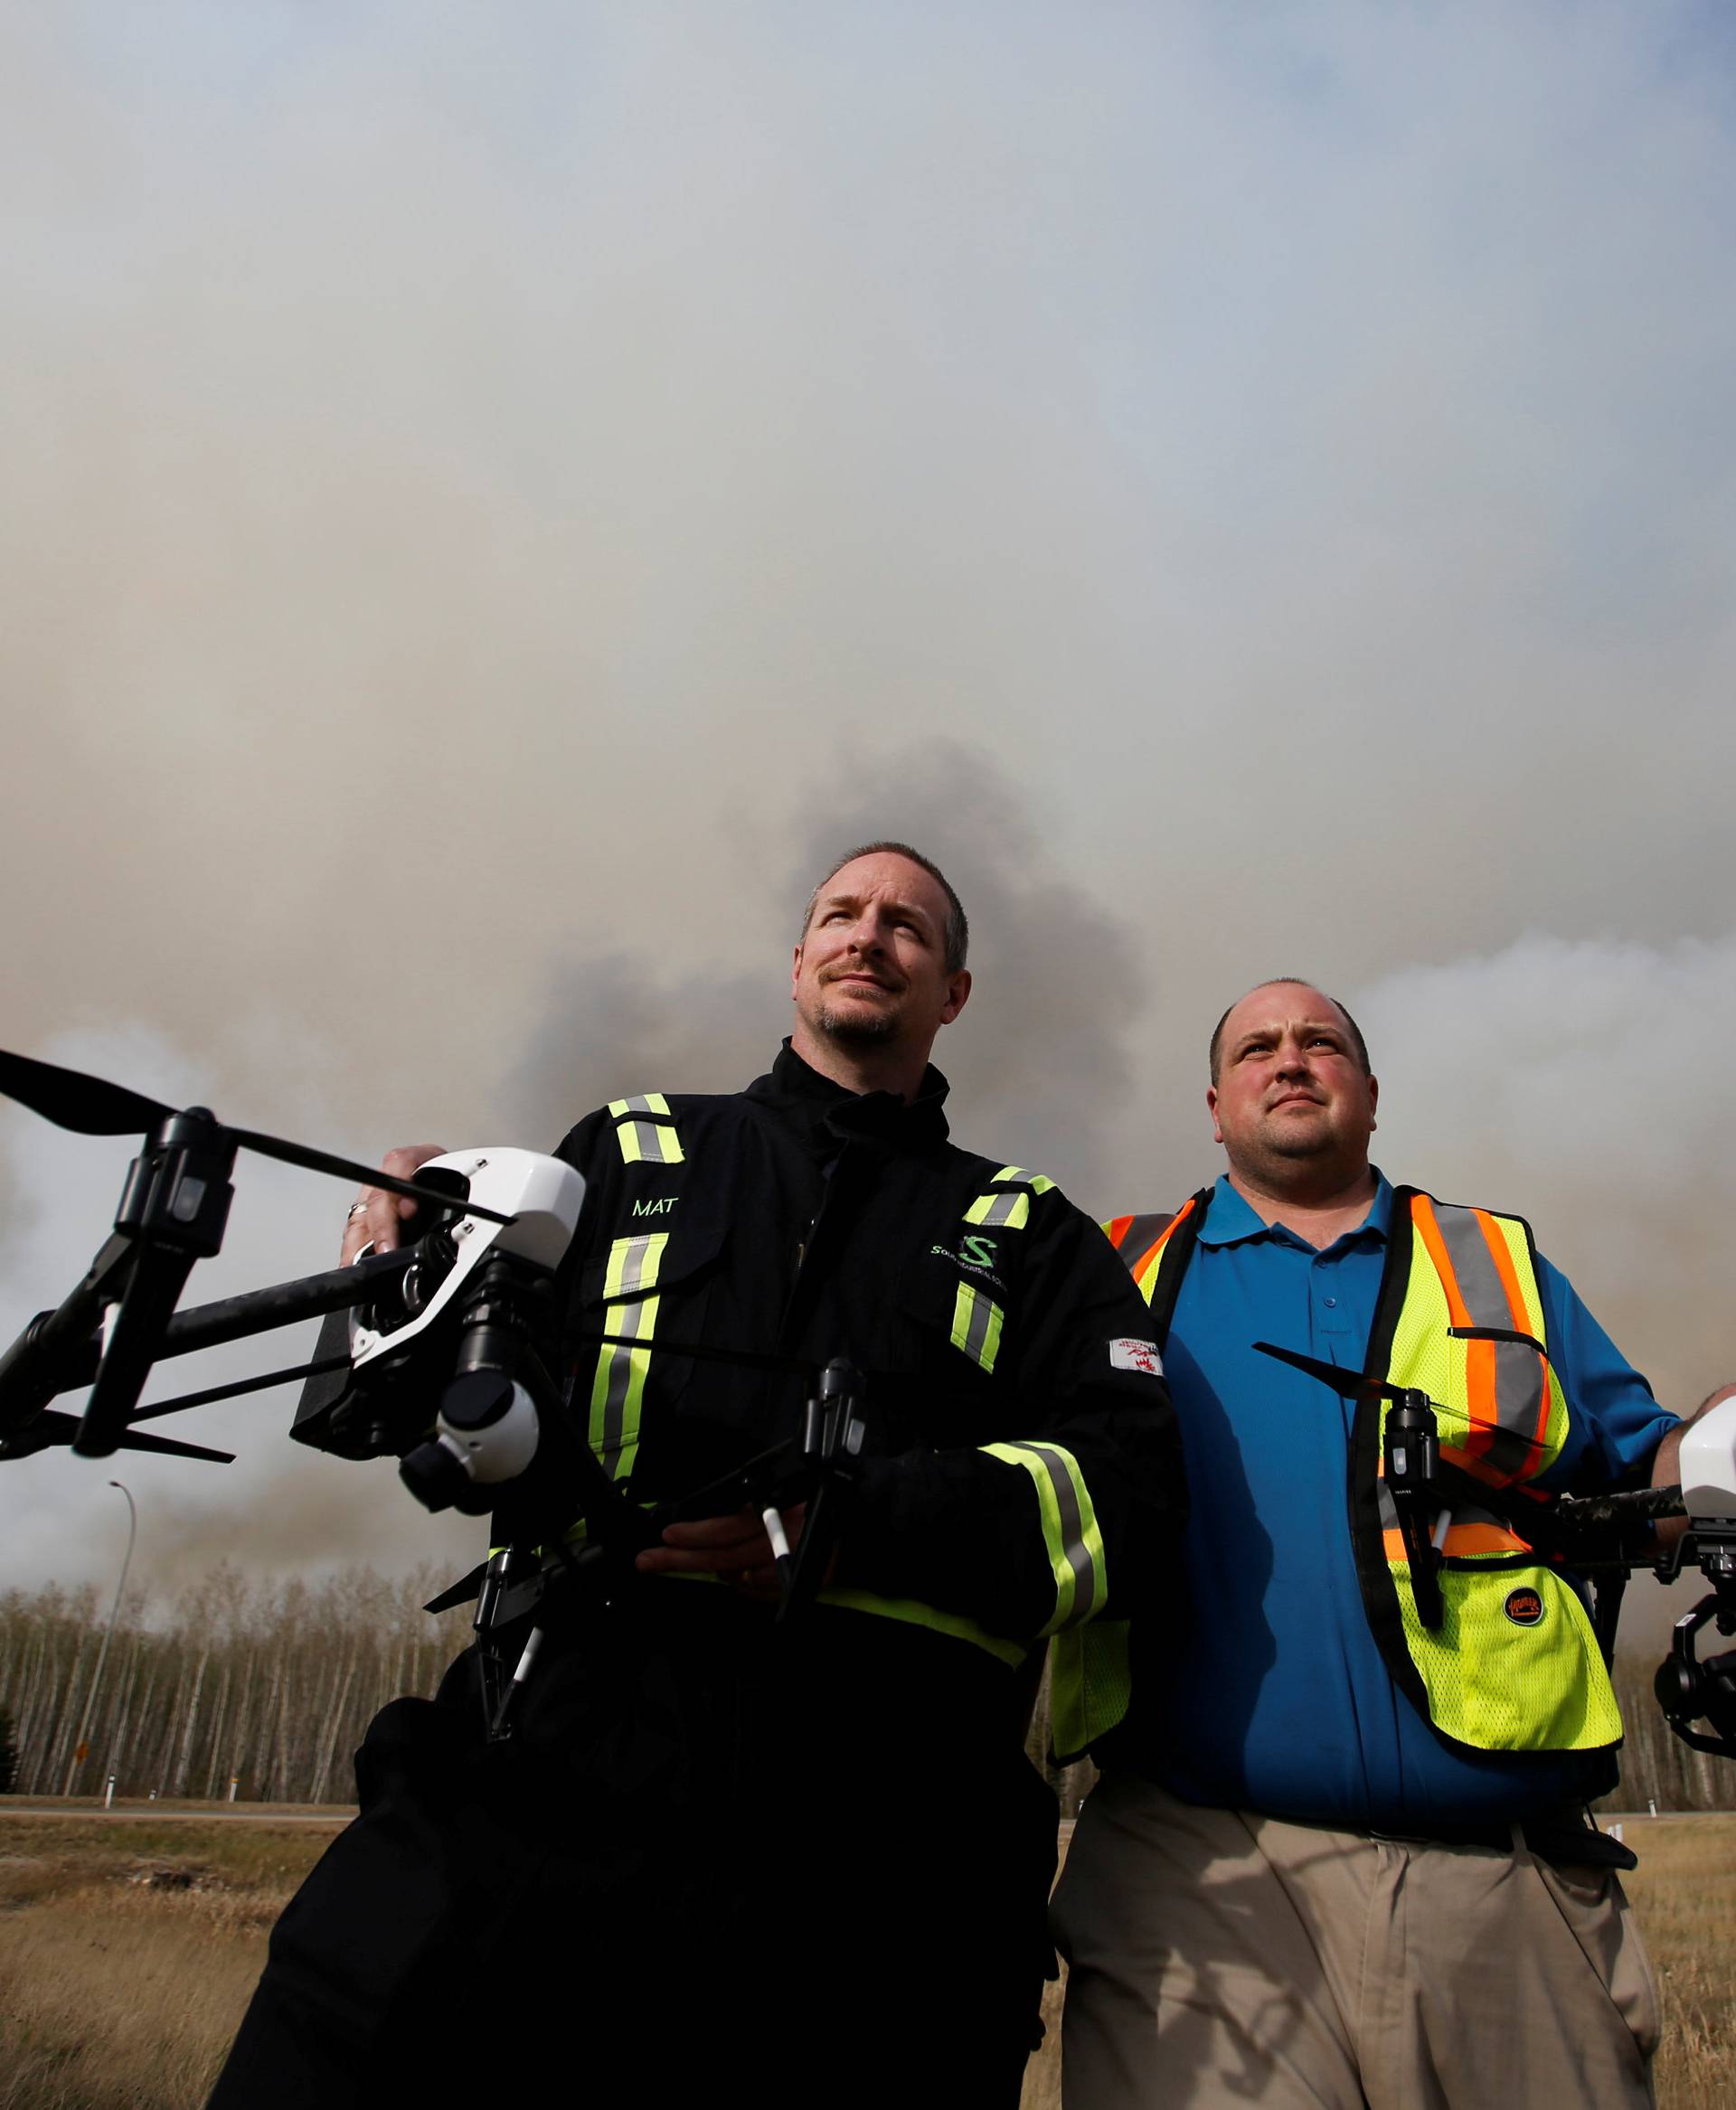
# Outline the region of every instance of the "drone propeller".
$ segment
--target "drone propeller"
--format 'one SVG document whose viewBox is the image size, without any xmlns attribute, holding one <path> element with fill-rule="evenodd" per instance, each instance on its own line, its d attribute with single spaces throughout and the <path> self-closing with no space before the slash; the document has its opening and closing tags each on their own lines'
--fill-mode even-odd
<svg viewBox="0 0 1736 2110">
<path fill-rule="evenodd" d="M 350 1160 L 261 1133 L 231 1127 L 226 1130 L 238 1144 L 259 1154 L 297 1167 L 338 1177 L 447 1209 L 461 1209 L 465 1214 L 505 1226 L 515 1220 L 512 1216 L 464 1201 L 459 1202 L 450 1192 L 409 1180 L 402 1180 Z"/>
<path fill-rule="evenodd" d="M 111 1082 L 33 1059 L 0 1050 L 0 1092 L 70 1131 L 94 1135 L 147 1134 L 175 1115 L 176 1109 Z M 401 1179 L 347 1159 L 260 1132 L 225 1126 L 223 1132 L 238 1145 L 274 1160 L 444 1207 L 453 1206 L 453 1197 L 430 1186 Z M 495 1211 L 466 1203 L 467 1212 L 488 1221 L 505 1225 L 513 1219 Z"/>
<path fill-rule="evenodd" d="M 1397 1403 L 1406 1398 L 1406 1389 L 1381 1380 L 1349 1371 L 1331 1363 L 1262 1341 L 1252 1342 L 1253 1349 L 1294 1367 L 1326 1384 L 1345 1399 L 1384 1399 Z"/>
<path fill-rule="evenodd" d="M 73 1070 L 0 1050 L 0 1091 L 65 1129 L 93 1135 L 142 1134 L 156 1126 L 175 1109 L 125 1088 Z"/>
<path fill-rule="evenodd" d="M 72 1445 L 82 1425 L 79 1417 L 48 1408 L 0 1438 L 0 1457 L 16 1459 L 52 1446 Z M 167 1438 L 126 1430 L 118 1437 L 118 1448 L 226 1464 L 233 1461 L 234 1454 Z"/>
<path fill-rule="evenodd" d="M 1409 1396 L 1409 1389 L 1382 1380 L 1343 1369 L 1337 1366 L 1263 1341 L 1251 1343 L 1255 1350 L 1293 1366 L 1330 1387 L 1345 1399 L 1382 1399 L 1398 1405 Z M 1527 1336 L 1488 1329 L 1452 1329 L 1448 1330 L 1454 1338 L 1509 1340 L 1535 1348 L 1539 1345 Z M 1530 1452 L 1541 1452 L 1544 1445 L 1514 1430 L 1502 1430 L 1504 1443 L 1522 1446 Z M 1441 1438 L 1445 1444 L 1457 1445 L 1458 1439 L 1450 1436 Z"/>
</svg>

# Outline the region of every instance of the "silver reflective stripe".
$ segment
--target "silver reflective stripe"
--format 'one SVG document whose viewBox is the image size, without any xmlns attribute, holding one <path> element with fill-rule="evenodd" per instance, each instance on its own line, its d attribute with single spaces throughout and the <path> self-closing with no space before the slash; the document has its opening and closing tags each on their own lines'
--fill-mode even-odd
<svg viewBox="0 0 1736 2110">
<path fill-rule="evenodd" d="M 966 1352 L 980 1365 L 984 1362 L 993 1307 L 989 1298 L 972 1290 L 969 1295 L 968 1320 L 964 1345 Z"/>
<path fill-rule="evenodd" d="M 1065 1463 L 1051 1447 L 1032 1441 L 1019 1446 L 1041 1459 L 1049 1475 L 1061 1516 L 1063 1555 L 1074 1576 L 1073 1608 L 1061 1623 L 1063 1629 L 1089 1617 L 1096 1607 L 1098 1585 L 1096 1568 L 1084 1540 L 1084 1526 L 1073 1478 Z"/>
<path fill-rule="evenodd" d="M 630 1162 L 669 1163 L 680 1162 L 679 1157 L 667 1151 L 666 1141 L 673 1144 L 675 1134 L 673 1126 L 665 1123 L 633 1120 L 619 1124 L 624 1151 Z M 627 1139 L 630 1136 L 633 1147 L 628 1151 Z"/>
<path fill-rule="evenodd" d="M 1532 1460 L 1543 1403 L 1544 1363 L 1534 1350 L 1516 1342 L 1490 1342 L 1495 1357 L 1495 1408 L 1497 1424 L 1483 1455 L 1504 1470 L 1520 1471 Z M 1473 1325 L 1524 1330 L 1524 1314 L 1514 1314 L 1482 1227 L 1473 1209 L 1438 1203 L 1433 1212 Z"/>
<path fill-rule="evenodd" d="M 1022 1189 L 997 1192 L 985 1198 L 986 1208 L 980 1204 L 971 1211 L 969 1220 L 988 1227 L 1023 1226 L 1028 1219 L 1028 1197 Z"/>
<path fill-rule="evenodd" d="M 684 1155 L 665 1096 L 658 1092 L 610 1100 L 608 1110 L 613 1118 L 618 1141 L 625 1162 L 674 1164 L 684 1163 Z"/>
</svg>

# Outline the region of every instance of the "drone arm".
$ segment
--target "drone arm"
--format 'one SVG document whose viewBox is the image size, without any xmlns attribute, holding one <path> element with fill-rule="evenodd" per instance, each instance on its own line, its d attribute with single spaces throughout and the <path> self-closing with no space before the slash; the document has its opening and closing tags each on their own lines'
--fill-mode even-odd
<svg viewBox="0 0 1736 2110">
<path fill-rule="evenodd" d="M 146 1246 L 137 1251 L 125 1292 L 107 1327 L 101 1357 L 73 1450 L 81 1456 L 101 1458 L 113 1455 L 148 1376 L 165 1331 L 193 1265 L 194 1255 Z"/>
<path fill-rule="evenodd" d="M 179 1313 L 170 1321 L 161 1355 L 175 1357 L 366 1302 L 382 1282 L 401 1276 L 420 1258 L 420 1248 L 413 1245 L 384 1254 L 370 1256 L 352 1265 L 272 1286 Z"/>
<path fill-rule="evenodd" d="M 410 1247 L 340 1268 L 269 1286 L 176 1314 L 170 1321 L 156 1360 L 160 1361 L 248 1337 L 366 1301 L 382 1281 L 402 1275 L 418 1259 L 418 1248 Z M 29 1397 L 42 1404 L 56 1394 L 90 1385 L 101 1354 L 97 1334 L 104 1302 L 95 1267 L 56 1313 L 38 1314 L 0 1361 L 0 1424 L 14 1418 L 9 1397 L 15 1382 L 21 1401 Z M 131 1250 L 124 1240 L 110 1240 L 122 1258 Z"/>
<path fill-rule="evenodd" d="M 131 1241 L 117 1234 L 107 1240 L 86 1276 L 54 1311 L 36 1314 L 0 1359 L 0 1434 L 16 1429 L 38 1415 L 57 1392 L 90 1383 L 101 1352 L 98 1335 L 104 1309 L 133 1254 Z"/>
</svg>

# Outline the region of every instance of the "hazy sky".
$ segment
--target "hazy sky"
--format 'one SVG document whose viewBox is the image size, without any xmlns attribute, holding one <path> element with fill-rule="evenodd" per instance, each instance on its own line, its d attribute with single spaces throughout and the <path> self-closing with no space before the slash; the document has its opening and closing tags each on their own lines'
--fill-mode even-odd
<svg viewBox="0 0 1736 2110">
<path fill-rule="evenodd" d="M 1728 828 L 1736 558 L 1736 32 L 1722 5 L 76 5 L 0 12 L 0 687 L 9 734 L 1 844 L 7 1043 L 365 1153 L 406 1136 L 543 1142 L 608 1092 L 738 1082 L 785 1031 L 791 920 L 816 860 L 863 832 L 914 834 L 958 874 L 980 932 L 978 997 L 944 1044 L 961 1138 L 1043 1165 L 1096 1211 L 1172 1202 L 1214 1170 L 1201 1106 L 1204 1033 L 1229 997 L 1271 971 L 1316 975 L 1363 1012 L 1383 1083 L 1382 1163 L 1444 1192 L 1518 1209 L 1673 1402 L 1736 1371 L 1726 1329 L 1736 870 Z M 381 1474 L 295 1464 L 281 1397 L 205 1419 L 246 1443 L 230 1475 L 127 1467 L 149 1510 L 141 1558 L 413 1556 L 429 1532 Z M 70 1286 L 104 1231 L 127 1152 L 0 1122 L 0 1334 Z M 109 1472 L 61 1456 L 5 1469 L 0 1583 L 112 1569 Z M 325 1264 L 344 1192 L 246 1165 L 229 1286 Z"/>
</svg>

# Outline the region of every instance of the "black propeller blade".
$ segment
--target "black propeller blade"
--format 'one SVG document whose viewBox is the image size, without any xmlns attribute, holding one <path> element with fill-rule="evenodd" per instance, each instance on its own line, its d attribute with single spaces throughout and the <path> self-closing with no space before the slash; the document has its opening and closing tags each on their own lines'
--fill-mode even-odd
<svg viewBox="0 0 1736 2110">
<path fill-rule="evenodd" d="M 1345 1399 L 1384 1399 L 1396 1404 L 1407 1398 L 1406 1389 L 1379 1379 L 1364 1376 L 1269 1342 L 1256 1342 L 1251 1344 L 1257 1351 L 1281 1361 L 1324 1382 Z M 1526 1336 L 1499 1333 L 1493 1329 L 1448 1329 L 1454 1337 L 1468 1339 L 1511 1339 L 1533 1347 L 1539 1345 Z M 1530 1452 L 1540 1452 L 1544 1446 L 1536 1439 L 1523 1436 L 1515 1430 L 1503 1430 L 1502 1438 L 1506 1445 L 1520 1444 Z M 1458 1438 L 1449 1435 L 1441 1440 L 1457 1445 Z"/>
<path fill-rule="evenodd" d="M 79 1417 L 49 1408 L 0 1439 L 0 1457 L 14 1459 L 28 1456 L 46 1448 L 72 1445 L 82 1425 Z M 220 1463 L 233 1462 L 234 1454 L 129 1430 L 118 1436 L 118 1448 Z"/>
<path fill-rule="evenodd" d="M 1398 1402 L 1406 1396 L 1404 1388 L 1342 1369 L 1337 1366 L 1263 1341 L 1251 1343 L 1255 1350 L 1283 1361 L 1322 1381 L 1346 1399 L 1374 1398 Z"/>
<path fill-rule="evenodd" d="M 129 1431 L 119 1438 L 119 1448 L 218 1463 L 233 1463 L 235 1454 L 194 1445 L 180 1440 Z"/>
<path fill-rule="evenodd" d="M 226 1132 L 242 1147 L 264 1156 L 304 1169 L 349 1180 L 421 1201 L 430 1201 L 442 1208 L 461 1208 L 465 1213 L 497 1224 L 510 1224 L 514 1218 L 467 1201 L 458 1203 L 453 1195 L 418 1182 L 388 1175 L 382 1171 L 325 1152 L 257 1132 L 230 1126 Z"/>
<path fill-rule="evenodd" d="M 59 1126 L 74 1132 L 94 1135 L 148 1134 L 177 1110 L 107 1080 L 15 1054 L 0 1050 L 0 1095 L 11 1097 Z M 358 1163 L 260 1132 L 228 1127 L 225 1132 L 240 1146 L 280 1162 L 445 1207 L 453 1200 L 432 1188 L 393 1177 Z M 514 1220 L 499 1212 L 466 1204 L 467 1213 L 504 1225 Z"/>
<path fill-rule="evenodd" d="M 59 1126 L 77 1133 L 95 1135 L 144 1134 L 156 1126 L 175 1110 L 142 1095 L 99 1079 L 29 1058 L 0 1050 L 0 1091 Z"/>
</svg>

